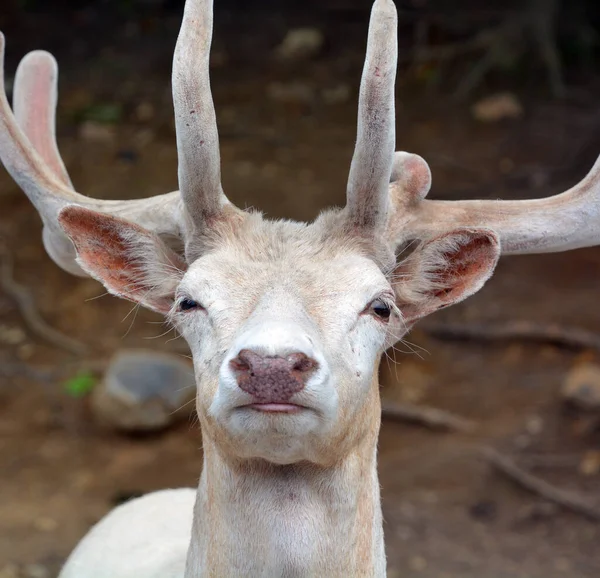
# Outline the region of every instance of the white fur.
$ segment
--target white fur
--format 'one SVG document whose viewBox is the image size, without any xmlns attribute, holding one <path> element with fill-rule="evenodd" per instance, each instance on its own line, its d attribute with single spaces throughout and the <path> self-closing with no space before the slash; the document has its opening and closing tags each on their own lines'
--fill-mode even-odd
<svg viewBox="0 0 600 578">
<path fill-rule="evenodd" d="M 185 560 L 191 537 L 192 515 L 196 494 L 195 489 L 181 489 L 159 491 L 131 501 L 115 509 L 90 530 L 74 551 L 60 574 L 60 578 L 184 578 Z"/>
</svg>

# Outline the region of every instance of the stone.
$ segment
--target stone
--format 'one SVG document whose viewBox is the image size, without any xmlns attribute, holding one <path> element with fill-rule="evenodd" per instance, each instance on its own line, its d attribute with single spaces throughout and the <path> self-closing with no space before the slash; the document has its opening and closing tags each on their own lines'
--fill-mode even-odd
<svg viewBox="0 0 600 578">
<path fill-rule="evenodd" d="M 193 401 L 196 390 L 192 364 L 179 355 L 139 349 L 120 351 L 111 360 L 101 383 L 93 389 L 91 400 L 91 405 L 95 418 L 106 427 L 125 432 L 147 432 L 161 430 L 181 419 L 189 416 L 194 407 Z"/>
<path fill-rule="evenodd" d="M 21 328 L 16 326 L 0 325 L 0 343 L 7 345 L 19 345 L 23 343 L 26 339 L 26 334 Z"/>
<path fill-rule="evenodd" d="M 578 468 L 580 473 L 585 476 L 597 476 L 600 472 L 600 451 L 594 450 L 588 450 L 584 455 L 581 460 Z"/>
<path fill-rule="evenodd" d="M 0 569 L 0 578 L 20 578 L 20 574 L 19 570 L 17 566 L 13 564 L 8 564 L 1 568 Z"/>
<path fill-rule="evenodd" d="M 524 113 L 522 104 L 515 95 L 509 92 L 502 92 L 483 98 L 473 105 L 471 111 L 475 119 L 481 122 L 490 123 L 497 122 L 507 119 L 519 119 Z"/>
<path fill-rule="evenodd" d="M 315 28 L 298 28 L 289 30 L 280 45 L 276 47 L 274 54 L 278 59 L 287 61 L 294 60 L 303 60 L 311 58 L 320 53 L 324 43 L 324 36 L 322 32 Z"/>
<path fill-rule="evenodd" d="M 584 363 L 573 368 L 567 375 L 562 387 L 561 393 L 564 400 L 568 403 L 582 410 L 595 411 L 600 410 L 600 366 L 593 363 Z"/>
<path fill-rule="evenodd" d="M 25 578 L 50 578 L 51 574 L 48 568 L 40 564 L 31 564 L 26 566 L 24 574 Z"/>
<path fill-rule="evenodd" d="M 82 140 L 93 143 L 109 144 L 114 142 L 116 139 L 116 132 L 115 127 L 110 125 L 90 120 L 83 122 L 79 128 L 79 136 Z"/>
<path fill-rule="evenodd" d="M 48 517 L 40 517 L 33 520 L 33 525 L 36 530 L 43 532 L 53 532 L 57 529 L 58 525 L 57 521 L 52 518 Z"/>
</svg>

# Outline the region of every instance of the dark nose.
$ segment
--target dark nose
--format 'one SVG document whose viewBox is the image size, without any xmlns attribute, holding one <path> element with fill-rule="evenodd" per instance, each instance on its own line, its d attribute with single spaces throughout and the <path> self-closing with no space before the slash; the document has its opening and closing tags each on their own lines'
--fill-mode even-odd
<svg viewBox="0 0 600 578">
<path fill-rule="evenodd" d="M 296 393 L 304 388 L 308 379 L 318 365 L 315 360 L 300 352 L 294 352 L 284 356 L 268 356 L 249 349 L 242 349 L 235 359 L 231 360 L 230 365 L 236 375 L 238 384 L 241 389 L 254 397 L 257 403 L 286 403 Z"/>
</svg>

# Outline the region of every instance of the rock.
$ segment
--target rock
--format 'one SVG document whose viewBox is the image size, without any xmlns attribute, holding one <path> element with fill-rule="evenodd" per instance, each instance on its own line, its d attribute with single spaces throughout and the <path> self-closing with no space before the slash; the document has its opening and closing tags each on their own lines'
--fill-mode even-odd
<svg viewBox="0 0 600 578">
<path fill-rule="evenodd" d="M 528 435 L 535 436 L 541 434 L 544 428 L 544 422 L 542 418 L 536 414 L 532 416 L 528 417 L 525 423 L 525 428 Z"/>
<path fill-rule="evenodd" d="M 518 99 L 514 94 L 507 92 L 492 95 L 482 99 L 473 105 L 471 111 L 475 119 L 481 122 L 491 123 L 500 121 L 506 119 L 516 119 L 521 117 L 524 111 L 522 105 Z"/>
<path fill-rule="evenodd" d="M 112 429 L 129 432 L 144 432 L 160 430 L 188 415 L 192 409 L 196 390 L 192 365 L 179 356 L 150 350 L 128 350 L 119 352 L 112 359 L 100 384 L 94 388 L 91 399 L 92 410 L 100 423 Z"/>
<path fill-rule="evenodd" d="M 600 451 L 594 450 L 590 450 L 585 453 L 579 465 L 579 471 L 582 475 L 587 476 L 594 476 L 600 474 Z"/>
<path fill-rule="evenodd" d="M 24 344 L 20 345 L 17 351 L 17 355 L 20 360 L 25 361 L 29 360 L 34 356 L 36 348 L 33 344 L 29 343 Z"/>
<path fill-rule="evenodd" d="M 48 568 L 40 564 L 33 564 L 26 566 L 24 573 L 25 578 L 50 578 L 51 574 Z"/>
<path fill-rule="evenodd" d="M 298 28 L 289 30 L 280 45 L 274 51 L 275 56 L 279 59 L 288 61 L 293 60 L 302 60 L 311 58 L 317 55 L 322 49 L 324 42 L 324 37 L 322 32 L 315 28 Z"/>
<path fill-rule="evenodd" d="M 568 374 L 564 382 L 561 392 L 563 399 L 569 403 L 580 409 L 587 410 L 600 410 L 600 366 L 592 363 L 586 363 L 574 367 Z"/>
<path fill-rule="evenodd" d="M 297 81 L 285 84 L 287 83 L 276 82 L 270 83 L 267 87 L 267 96 L 273 101 L 291 104 L 308 104 L 314 101 L 315 93 L 313 88 L 305 83 Z"/>
<path fill-rule="evenodd" d="M 19 345 L 23 343 L 26 339 L 26 334 L 21 328 L 16 326 L 0 325 L 0 343 L 8 345 Z"/>
<path fill-rule="evenodd" d="M 0 578 L 20 578 L 20 574 L 19 570 L 17 566 L 13 564 L 8 564 L 0 569 Z"/>
<path fill-rule="evenodd" d="M 94 143 L 110 144 L 114 142 L 116 138 L 116 129 L 112 126 L 94 121 L 84 121 L 79 128 L 79 136 L 82 140 Z"/>
<path fill-rule="evenodd" d="M 33 521 L 33 525 L 36 530 L 43 532 L 53 532 L 57 529 L 58 525 L 57 521 L 52 518 L 48 517 L 41 517 L 37 518 Z"/>
<path fill-rule="evenodd" d="M 420 573 L 425 571 L 427 567 L 427 562 L 425 558 L 421 556 L 412 556 L 409 560 L 409 565 L 412 570 Z"/>
</svg>

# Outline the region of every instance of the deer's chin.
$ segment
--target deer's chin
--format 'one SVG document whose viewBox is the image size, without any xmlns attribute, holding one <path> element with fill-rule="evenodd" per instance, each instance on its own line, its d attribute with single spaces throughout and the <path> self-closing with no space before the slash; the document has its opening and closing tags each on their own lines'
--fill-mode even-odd
<svg viewBox="0 0 600 578">
<path fill-rule="evenodd" d="M 322 438 L 329 426 L 323 419 L 322 413 L 314 409 L 294 404 L 269 404 L 262 407 L 250 404 L 236 407 L 223 413 L 212 414 L 217 426 L 228 440 L 228 447 L 233 448 L 239 458 L 246 459 L 262 459 L 279 464 L 289 464 L 314 458 L 314 452 L 319 445 L 318 440 Z"/>
</svg>

